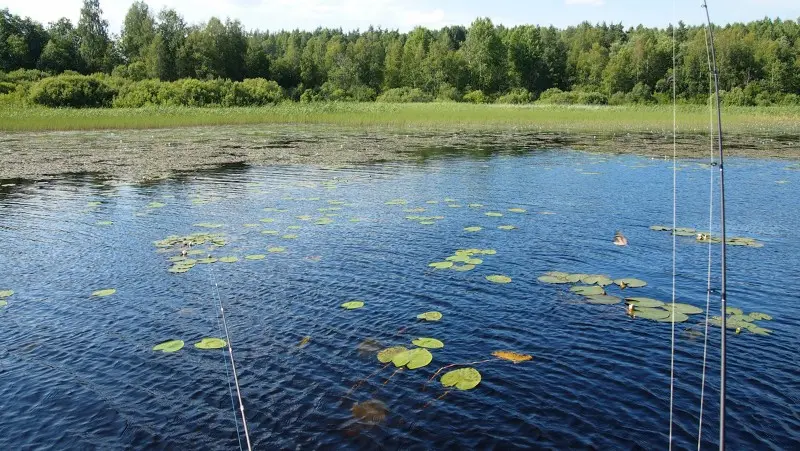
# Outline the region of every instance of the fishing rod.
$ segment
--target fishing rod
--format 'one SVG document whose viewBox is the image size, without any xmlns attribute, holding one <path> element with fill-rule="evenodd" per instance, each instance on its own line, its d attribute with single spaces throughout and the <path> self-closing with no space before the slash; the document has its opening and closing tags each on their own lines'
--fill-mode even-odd
<svg viewBox="0 0 800 451">
<path fill-rule="evenodd" d="M 726 334 L 727 330 L 726 313 L 726 235 L 725 204 L 723 151 L 721 109 L 721 104 L 719 92 L 719 74 L 717 66 L 712 25 L 706 0 L 702 1 L 706 14 L 709 32 L 709 42 L 712 60 L 712 70 L 714 82 L 717 111 L 718 137 L 718 158 L 720 189 L 721 253 L 721 286 L 720 290 L 721 296 L 721 337 L 720 394 L 720 416 L 719 447 L 720 451 L 725 450 L 725 409 L 726 387 Z"/>
</svg>

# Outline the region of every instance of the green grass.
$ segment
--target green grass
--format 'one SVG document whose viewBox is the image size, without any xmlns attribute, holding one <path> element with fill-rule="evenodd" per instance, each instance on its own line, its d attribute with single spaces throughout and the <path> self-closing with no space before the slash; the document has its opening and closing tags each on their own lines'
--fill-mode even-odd
<svg viewBox="0 0 800 451">
<path fill-rule="evenodd" d="M 407 129 L 456 130 L 510 129 L 573 133 L 672 133 L 673 117 L 671 106 L 574 106 L 536 105 L 517 106 L 509 105 L 479 105 L 459 103 L 395 104 L 373 103 L 285 103 L 272 107 L 246 108 L 190 108 L 90 109 L 0 108 L 0 132 L 22 131 L 121 129 L 134 129 L 247 124 L 320 124 L 347 127 L 378 127 Z M 775 135 L 800 134 L 800 107 L 723 107 L 723 124 L 728 133 Z M 677 112 L 678 132 L 704 133 L 710 124 L 708 107 L 680 105 Z"/>
</svg>

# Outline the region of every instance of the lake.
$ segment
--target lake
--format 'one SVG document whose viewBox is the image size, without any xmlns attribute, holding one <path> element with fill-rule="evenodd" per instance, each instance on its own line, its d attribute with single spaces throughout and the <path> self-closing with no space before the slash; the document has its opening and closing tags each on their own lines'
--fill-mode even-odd
<svg viewBox="0 0 800 451">
<path fill-rule="evenodd" d="M 640 288 L 605 287 L 608 294 L 672 300 L 672 235 L 651 230 L 650 225 L 672 225 L 672 162 L 639 157 L 519 148 L 500 151 L 428 149 L 416 161 L 335 168 L 304 166 L 230 167 L 181 174 L 163 182 L 128 184 L 81 173 L 43 182 L 17 181 L 0 189 L 0 290 L 14 290 L 0 310 L 1 449 L 231 449 L 239 446 L 227 352 L 194 347 L 204 337 L 225 337 L 219 318 L 219 301 L 224 307 L 252 441 L 255 449 L 322 448 L 376 449 L 511 448 L 666 449 L 669 426 L 671 324 L 626 316 L 624 304 L 596 305 L 569 291 L 570 284 L 544 284 L 537 279 L 549 271 L 638 278 L 648 283 Z M 800 238 L 800 171 L 788 161 L 733 158 L 726 162 L 728 234 L 755 238 L 763 247 L 729 246 L 728 303 L 747 312 L 762 312 L 774 317 L 758 323 L 772 332 L 768 335 L 728 331 L 728 445 L 737 449 L 792 449 L 800 440 L 798 365 Z M 675 324 L 674 446 L 680 449 L 697 447 L 705 313 Z M 710 169 L 698 160 L 679 160 L 677 225 L 708 230 Z M 677 300 L 705 309 L 708 246 L 689 236 L 677 238 Z M 703 425 L 703 449 L 717 446 L 720 328 L 710 327 Z M 433 337 L 445 343 L 426 367 L 398 371 L 377 361 L 374 347 L 407 346 L 417 337 Z M 169 273 L 171 256 L 180 261 L 180 247 L 155 246 L 160 239 L 197 233 L 216 234 L 219 246 L 193 245 L 191 259 L 237 257 L 238 261 L 197 264 L 185 272 Z M 444 365 L 486 360 L 473 366 L 483 378 L 472 390 L 447 390 L 433 374 Z M 444 261 L 461 249 L 487 250 L 472 270 L 433 269 L 429 264 Z M 385 404 L 387 416 L 376 424 L 353 420 L 353 404 L 373 399 Z M 499 349 L 531 355 L 534 359 L 516 364 L 491 357 Z M 169 339 L 185 340 L 184 348 L 171 354 L 151 349 Z M 713 245 L 713 287 L 719 287 L 719 245 Z M 441 321 L 418 321 L 418 313 L 441 311 Z M 617 229 L 630 240 L 626 248 L 611 244 Z M 341 303 L 364 300 L 364 308 L 345 310 Z M 489 275 L 510 276 L 511 283 L 491 283 Z M 712 315 L 719 315 L 718 294 L 711 297 Z M 91 296 L 104 288 L 117 290 L 107 297 Z M 372 353 L 358 348 L 368 338 Z"/>
</svg>

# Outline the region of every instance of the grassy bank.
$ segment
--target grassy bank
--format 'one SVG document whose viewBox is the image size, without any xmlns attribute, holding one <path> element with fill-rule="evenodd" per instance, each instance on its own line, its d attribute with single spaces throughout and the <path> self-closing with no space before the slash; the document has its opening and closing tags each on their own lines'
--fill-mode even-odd
<svg viewBox="0 0 800 451">
<path fill-rule="evenodd" d="M 324 124 L 346 127 L 377 127 L 439 130 L 474 130 L 507 129 L 574 133 L 634 133 L 641 132 L 672 133 L 672 106 L 581 106 L 527 105 L 521 106 L 450 103 L 387 104 L 383 103 L 284 103 L 276 106 L 251 108 L 183 108 L 94 109 L 0 108 L 0 132 L 168 128 L 196 126 L 257 124 Z M 727 132 L 737 134 L 782 135 L 800 135 L 800 107 L 729 107 L 723 109 L 723 123 Z M 703 132 L 708 129 L 709 111 L 703 107 L 686 105 L 678 107 L 678 132 Z"/>
</svg>

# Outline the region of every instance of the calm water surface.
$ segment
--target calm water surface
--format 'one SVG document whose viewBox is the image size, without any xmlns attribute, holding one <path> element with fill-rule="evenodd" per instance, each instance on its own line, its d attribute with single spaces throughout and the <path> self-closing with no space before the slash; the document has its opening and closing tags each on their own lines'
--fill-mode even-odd
<svg viewBox="0 0 800 451">
<path fill-rule="evenodd" d="M 3 188 L 0 197 L 0 288 L 17 291 L 0 311 L 0 449 L 230 449 L 239 447 L 224 352 L 195 350 L 192 344 L 204 337 L 220 337 L 216 293 L 225 307 L 255 449 L 542 448 L 664 449 L 669 431 L 670 324 L 627 318 L 622 305 L 587 305 L 562 286 L 541 284 L 536 277 L 550 270 L 642 278 L 649 285 L 623 294 L 671 299 L 672 236 L 647 227 L 672 222 L 672 162 L 561 151 L 535 151 L 464 157 L 436 154 L 415 164 L 388 164 L 331 170 L 307 167 L 235 168 L 187 175 L 152 185 L 105 183 L 87 176 Z M 728 438 L 731 449 L 792 449 L 800 442 L 799 340 L 800 174 L 781 161 L 733 159 L 727 164 L 729 233 L 763 240 L 763 249 L 730 247 L 729 304 L 772 315 L 773 336 L 729 335 Z M 699 315 L 676 327 L 674 437 L 677 449 L 697 448 L 703 342 Z M 200 231 L 224 234 L 228 244 L 210 254 L 239 256 L 240 262 L 198 265 L 185 274 L 168 274 L 168 254 L 155 252 L 154 240 Z M 385 345 L 407 345 L 420 335 L 445 341 L 428 367 L 393 374 L 370 355 L 360 355 L 356 346 L 370 336 Z M 679 162 L 678 225 L 708 229 L 709 170 L 694 161 Z M 484 378 L 475 390 L 446 394 L 438 382 L 424 383 L 444 364 L 484 360 L 500 348 L 532 354 L 535 360 L 518 365 L 499 361 L 477 365 Z M 677 250 L 677 294 L 680 300 L 704 307 L 708 247 L 680 237 Z M 719 329 L 711 329 L 702 448 L 714 448 L 718 435 Z M 434 271 L 427 267 L 462 248 L 496 249 L 472 272 Z M 351 405 L 371 398 L 384 402 L 390 413 L 374 428 L 352 421 Z M 187 346 L 175 354 L 153 353 L 152 346 L 170 338 L 185 339 Z M 414 316 L 433 309 L 445 314 L 439 323 L 419 323 Z M 445 216 L 431 226 L 408 220 L 408 215 Z M 354 298 L 366 301 L 364 309 L 345 312 L 339 305 Z M 617 228 L 630 238 L 626 249 L 610 244 Z M 510 285 L 491 284 L 484 278 L 491 273 L 511 276 Z M 92 299 L 92 291 L 117 288 L 113 296 Z M 204 222 L 225 224 L 213 231 L 193 226 Z M 243 260 L 249 254 L 268 254 L 264 261 Z M 286 253 L 266 253 L 272 245 L 286 247 Z M 479 233 L 464 232 L 466 226 L 483 226 Z M 406 205 L 386 205 L 392 199 L 405 199 Z M 313 224 L 327 214 L 332 224 Z M 498 225 L 516 225 L 518 229 L 504 232 Z M 486 211 L 503 212 L 503 217 L 487 217 Z"/>
</svg>

